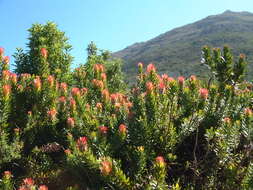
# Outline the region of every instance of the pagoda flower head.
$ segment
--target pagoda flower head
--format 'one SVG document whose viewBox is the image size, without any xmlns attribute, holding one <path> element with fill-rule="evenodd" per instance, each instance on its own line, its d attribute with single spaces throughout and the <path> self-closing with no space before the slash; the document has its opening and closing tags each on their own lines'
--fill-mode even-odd
<svg viewBox="0 0 253 190">
<path fill-rule="evenodd" d="M 0 47 L 0 58 L 3 56 L 4 52 L 4 48 L 2 47 Z"/>
<path fill-rule="evenodd" d="M 97 72 L 101 73 L 104 72 L 104 66 L 101 64 L 94 64 L 94 71 Z"/>
<path fill-rule="evenodd" d="M 60 90 L 65 93 L 67 92 L 67 84 L 65 83 L 60 83 Z"/>
<path fill-rule="evenodd" d="M 33 179 L 31 178 L 27 178 L 23 179 L 23 184 L 29 187 L 33 186 L 35 183 Z"/>
<path fill-rule="evenodd" d="M 3 91 L 3 96 L 7 98 L 8 97 L 9 97 L 11 90 L 11 86 L 9 85 L 3 85 L 2 89 Z"/>
<path fill-rule="evenodd" d="M 153 83 L 151 82 L 147 82 L 146 85 L 147 92 L 150 93 L 153 91 L 154 87 Z"/>
<path fill-rule="evenodd" d="M 81 94 L 82 95 L 86 95 L 88 91 L 88 89 L 87 88 L 83 88 L 80 90 Z"/>
<path fill-rule="evenodd" d="M 104 135 L 108 133 L 108 127 L 104 126 L 100 126 L 99 128 L 99 132 Z"/>
<path fill-rule="evenodd" d="M 207 99 L 208 97 L 208 90 L 204 88 L 200 88 L 199 90 L 199 94 L 202 99 Z"/>
<path fill-rule="evenodd" d="M 189 79 L 190 79 L 191 82 L 195 82 L 197 79 L 195 75 L 191 75 Z"/>
<path fill-rule="evenodd" d="M 143 67 L 143 63 L 141 62 L 138 63 L 138 68 L 142 69 Z"/>
<path fill-rule="evenodd" d="M 3 70 L 2 72 L 2 76 L 3 80 L 8 81 L 9 80 L 11 76 L 11 72 L 8 70 Z"/>
<path fill-rule="evenodd" d="M 70 127 L 74 127 L 75 123 L 75 122 L 74 118 L 69 117 L 67 120 L 67 125 Z"/>
<path fill-rule="evenodd" d="M 100 170 L 102 174 L 102 175 L 107 176 L 112 172 L 112 162 L 108 160 L 105 159 L 101 161 L 100 166 Z"/>
<path fill-rule="evenodd" d="M 77 148 L 82 151 L 86 151 L 88 146 L 87 141 L 87 137 L 80 137 L 77 141 Z"/>
<path fill-rule="evenodd" d="M 58 98 L 60 99 L 58 99 L 61 104 L 62 102 L 62 104 L 66 103 L 66 97 L 62 96 L 60 97 Z"/>
<path fill-rule="evenodd" d="M 10 171 L 4 171 L 3 176 L 5 177 L 3 178 L 9 179 L 13 176 L 12 175 Z"/>
<path fill-rule="evenodd" d="M 47 112 L 48 117 L 52 120 L 54 120 L 56 117 L 57 112 L 55 108 L 52 109 Z"/>
<path fill-rule="evenodd" d="M 104 88 L 104 84 L 103 81 L 95 79 L 93 79 L 92 82 L 94 86 L 100 89 L 103 89 Z"/>
<path fill-rule="evenodd" d="M 147 67 L 147 73 L 155 72 L 156 70 L 155 66 L 151 63 L 151 65 L 150 63 Z"/>
<path fill-rule="evenodd" d="M 225 117 L 223 120 L 225 124 L 230 124 L 231 123 L 231 119 L 229 117 Z"/>
<path fill-rule="evenodd" d="M 104 100 L 104 101 L 108 101 L 110 97 L 108 89 L 104 89 L 102 92 L 102 96 Z"/>
<path fill-rule="evenodd" d="M 4 64 L 9 64 L 10 60 L 10 57 L 9 56 L 5 56 L 3 59 Z"/>
<path fill-rule="evenodd" d="M 96 104 L 96 108 L 101 111 L 103 107 L 102 102 L 101 104 L 100 102 Z"/>
<path fill-rule="evenodd" d="M 124 134 L 126 134 L 127 130 L 127 129 L 126 125 L 122 124 L 119 126 L 119 133 Z"/>
<path fill-rule="evenodd" d="M 161 77 L 163 81 L 168 81 L 166 80 L 170 77 L 166 74 L 163 74 Z"/>
<path fill-rule="evenodd" d="M 50 87 L 53 87 L 54 83 L 54 77 L 51 75 L 49 75 L 47 79 L 48 82 Z"/>
<path fill-rule="evenodd" d="M 41 88 L 41 81 L 39 77 L 37 77 L 33 80 L 33 84 L 36 90 L 39 91 Z"/>
<path fill-rule="evenodd" d="M 17 75 L 15 73 L 11 73 L 10 75 L 12 83 L 15 84 L 17 83 Z"/>
<path fill-rule="evenodd" d="M 106 73 L 101 73 L 101 77 L 102 81 L 104 81 L 105 82 L 107 78 Z"/>
<path fill-rule="evenodd" d="M 71 92 L 72 96 L 73 96 L 75 97 L 80 96 L 80 89 L 75 87 L 71 89 Z"/>
<path fill-rule="evenodd" d="M 40 51 L 41 55 L 43 58 L 47 58 L 48 54 L 48 52 L 46 48 L 41 48 Z"/>
<path fill-rule="evenodd" d="M 159 82 L 159 86 L 158 84 L 159 89 L 163 92 L 165 91 L 166 87 L 163 81 Z"/>
<path fill-rule="evenodd" d="M 183 76 L 179 76 L 178 79 L 178 81 L 179 85 L 183 86 L 185 79 Z"/>
<path fill-rule="evenodd" d="M 70 108 L 73 110 L 77 109 L 76 108 L 76 102 L 72 97 L 70 100 Z"/>
<path fill-rule="evenodd" d="M 245 108 L 244 112 L 246 116 L 249 116 L 247 117 L 252 116 L 253 113 L 251 109 L 249 108 Z"/>
<path fill-rule="evenodd" d="M 163 157 L 161 156 L 157 156 L 155 159 L 156 164 L 158 164 L 160 166 L 164 167 L 166 163 L 165 162 Z"/>
<path fill-rule="evenodd" d="M 111 94 L 110 97 L 112 103 L 116 103 L 118 99 L 118 95 L 116 94 Z"/>
<path fill-rule="evenodd" d="M 48 187 L 46 185 L 43 185 L 39 186 L 38 190 L 48 190 Z"/>
</svg>

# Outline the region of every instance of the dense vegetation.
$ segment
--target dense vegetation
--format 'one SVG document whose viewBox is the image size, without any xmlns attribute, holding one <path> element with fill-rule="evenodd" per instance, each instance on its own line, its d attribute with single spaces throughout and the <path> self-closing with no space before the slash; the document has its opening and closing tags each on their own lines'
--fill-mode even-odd
<svg viewBox="0 0 253 190">
<path fill-rule="evenodd" d="M 253 40 L 253 14 L 246 12 L 235 12 L 227 11 L 222 14 L 211 16 L 196 22 L 172 30 L 158 36 L 146 42 L 137 43 L 124 49 L 121 51 L 114 53 L 114 55 L 123 59 L 124 61 L 123 71 L 127 73 L 130 82 L 134 81 L 135 75 L 137 74 L 137 70 L 135 66 L 136 63 L 141 61 L 147 64 L 153 63 L 157 66 L 159 74 L 166 73 L 173 77 L 181 75 L 187 76 L 187 77 L 193 74 L 202 78 L 210 74 L 206 68 L 201 62 L 201 53 L 200 49 L 205 45 L 222 48 L 226 44 L 231 48 L 233 53 L 237 56 L 241 53 L 247 54 L 247 59 L 250 64 L 247 74 L 247 79 L 253 79 L 252 77 L 253 71 L 251 63 L 253 63 Z M 168 23 L 171 18 L 168 18 Z"/>
<path fill-rule="evenodd" d="M 138 63 L 138 75 L 134 85 L 130 87 L 124 86 L 120 60 L 111 58 L 109 52 L 98 50 L 95 44 L 91 43 L 87 49 L 88 55 L 87 62 L 71 72 L 67 69 L 63 72 L 55 69 L 54 65 L 58 64 L 57 69 L 64 67 L 58 61 L 65 51 L 58 46 L 58 51 L 54 51 L 47 39 L 51 37 L 49 29 L 47 36 L 42 32 L 32 33 L 29 42 L 37 42 L 29 44 L 27 53 L 17 52 L 16 61 L 17 71 L 25 65 L 36 64 L 33 70 L 25 70 L 29 73 L 12 73 L 9 69 L 9 57 L 4 55 L 4 49 L 0 47 L 0 67 L 1 71 L 0 82 L 0 171 L 3 175 L 0 181 L 0 189 L 9 190 L 17 189 L 21 190 L 74 189 L 111 189 L 134 190 L 169 189 L 173 190 L 186 189 L 218 189 L 224 190 L 253 189 L 253 168 L 252 149 L 253 137 L 252 84 L 244 80 L 246 64 L 244 55 L 240 55 L 235 61 L 229 48 L 217 49 L 211 49 L 207 46 L 202 49 L 203 63 L 210 68 L 211 77 L 207 80 L 199 80 L 194 74 L 187 78 L 180 76 L 176 79 L 164 74 L 159 76 L 154 65 L 150 64 L 145 68 L 142 63 Z M 39 28 L 52 27 L 56 33 L 60 32 L 53 23 L 39 26 Z M 35 38 L 41 39 L 41 34 L 44 43 L 39 43 Z M 26 57 L 25 61 L 20 57 Z M 57 56 L 52 56 L 58 52 Z"/>
</svg>

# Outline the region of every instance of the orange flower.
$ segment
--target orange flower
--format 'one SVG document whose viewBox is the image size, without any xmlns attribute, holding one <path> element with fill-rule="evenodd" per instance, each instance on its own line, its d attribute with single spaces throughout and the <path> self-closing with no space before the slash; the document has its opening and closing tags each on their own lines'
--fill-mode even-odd
<svg viewBox="0 0 253 190">
<path fill-rule="evenodd" d="M 121 134 L 125 134 L 127 130 L 127 129 L 126 125 L 122 124 L 119 126 L 119 131 Z"/>
<path fill-rule="evenodd" d="M 50 110 L 47 112 L 48 117 L 52 120 L 55 119 L 57 112 L 54 108 Z"/>
<path fill-rule="evenodd" d="M 102 110 L 102 106 L 103 108 L 102 103 L 97 103 L 96 106 L 98 110 Z"/>
<path fill-rule="evenodd" d="M 9 97 L 11 90 L 11 86 L 9 85 L 3 85 L 2 89 L 3 87 L 3 93 L 4 97 Z"/>
<path fill-rule="evenodd" d="M 106 160 L 105 160 L 101 162 L 100 170 L 103 175 L 105 176 L 109 175 L 112 171 L 112 163 L 110 161 Z"/>
<path fill-rule="evenodd" d="M 42 57 L 47 58 L 48 52 L 46 48 L 41 48 L 40 52 L 42 56 Z"/>
<path fill-rule="evenodd" d="M 39 189 L 37 190 L 48 190 L 48 187 L 44 185 L 39 186 Z"/>
<path fill-rule="evenodd" d="M 33 82 L 34 86 L 36 90 L 40 90 L 41 88 L 41 81 L 39 77 L 38 77 L 34 79 Z"/>
</svg>

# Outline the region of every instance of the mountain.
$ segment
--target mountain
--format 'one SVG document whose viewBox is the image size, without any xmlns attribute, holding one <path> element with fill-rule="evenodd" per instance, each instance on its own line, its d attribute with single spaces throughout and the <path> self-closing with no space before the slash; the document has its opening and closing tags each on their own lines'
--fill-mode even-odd
<svg viewBox="0 0 253 190">
<path fill-rule="evenodd" d="M 253 59 L 253 14 L 248 12 L 239 12 L 225 11 L 224 13 L 217 15 L 209 16 L 199 21 L 174 29 L 145 42 L 136 43 L 120 51 L 114 53 L 113 55 L 122 59 L 123 61 L 123 70 L 126 74 L 129 81 L 133 80 L 137 72 L 137 63 L 140 62 L 147 64 L 151 62 L 155 64 L 160 73 L 166 73 L 174 77 L 181 75 L 188 76 L 192 74 L 204 77 L 207 75 L 207 67 L 200 63 L 201 57 L 201 49 L 204 45 L 208 45 L 212 47 L 222 47 L 226 45 L 230 46 L 236 58 L 241 53 L 245 54 L 249 63 L 248 70 L 248 77 L 253 76 L 253 71 L 252 67 Z"/>
</svg>

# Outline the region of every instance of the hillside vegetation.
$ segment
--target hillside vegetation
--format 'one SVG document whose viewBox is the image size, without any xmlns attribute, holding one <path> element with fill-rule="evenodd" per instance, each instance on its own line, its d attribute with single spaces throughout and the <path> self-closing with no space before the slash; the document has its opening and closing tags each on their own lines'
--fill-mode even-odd
<svg viewBox="0 0 253 190">
<path fill-rule="evenodd" d="M 181 76 L 179 75 L 189 76 L 194 73 L 199 76 L 206 77 L 208 73 L 206 67 L 201 62 L 201 53 L 200 49 L 205 45 L 208 45 L 212 47 L 221 47 L 225 44 L 230 46 L 234 55 L 239 55 L 239 53 L 243 53 L 247 55 L 247 59 L 249 63 L 247 78 L 252 80 L 253 68 L 252 70 L 253 58 L 253 14 L 248 12 L 237 12 L 227 11 L 219 15 L 210 16 L 197 22 L 174 29 L 146 42 L 137 43 L 113 54 L 115 56 L 123 59 L 123 70 L 128 77 L 128 81 L 132 81 L 137 72 L 136 65 L 139 62 L 156 64 L 160 73 L 166 73 L 172 76 Z"/>
</svg>

